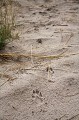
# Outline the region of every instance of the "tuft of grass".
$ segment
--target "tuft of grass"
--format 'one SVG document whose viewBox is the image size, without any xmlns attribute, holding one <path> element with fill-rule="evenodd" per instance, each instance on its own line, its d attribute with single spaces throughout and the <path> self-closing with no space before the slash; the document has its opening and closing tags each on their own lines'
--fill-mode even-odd
<svg viewBox="0 0 79 120">
<path fill-rule="evenodd" d="M 12 37 L 12 29 L 14 25 L 14 16 L 12 8 L 12 4 L 11 0 L 1 0 L 0 3 L 0 49 L 1 51 L 4 47 L 5 49 L 5 47 L 7 43 Z"/>
<path fill-rule="evenodd" d="M 7 43 L 7 39 L 8 40 L 12 37 L 11 32 L 11 28 L 10 30 L 9 26 L 5 26 L 5 25 L 1 27 L 0 30 L 0 50 L 4 48 Z"/>
</svg>

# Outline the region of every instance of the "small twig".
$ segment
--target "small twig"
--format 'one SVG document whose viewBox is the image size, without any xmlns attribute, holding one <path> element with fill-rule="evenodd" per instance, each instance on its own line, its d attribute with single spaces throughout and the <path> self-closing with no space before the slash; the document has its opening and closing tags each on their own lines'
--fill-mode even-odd
<svg viewBox="0 0 79 120">
<path fill-rule="evenodd" d="M 0 87 L 1 87 L 6 83 L 10 80 L 5 81 L 2 85 L 1 83 Z"/>
<path fill-rule="evenodd" d="M 54 59 L 63 57 L 67 57 L 72 55 L 76 55 L 79 54 L 79 53 L 74 53 L 66 55 L 63 55 L 64 52 L 58 55 L 55 55 L 45 56 L 32 54 L 32 57 L 35 57 L 39 59 Z M 6 53 L 8 54 L 0 54 L 0 58 L 2 59 L 3 58 L 7 60 L 9 59 L 13 60 L 13 58 L 17 58 L 20 57 L 18 58 L 22 57 L 29 58 L 27 57 L 31 58 L 31 55 L 30 54 L 26 55 L 22 54 L 12 54 Z"/>
<path fill-rule="evenodd" d="M 1 87 L 9 81 L 11 80 L 15 80 L 17 78 L 12 78 L 7 80 L 2 84 L 0 86 Z"/>
<path fill-rule="evenodd" d="M 1 88 L 5 83 L 6 83 L 11 80 L 11 81 L 17 78 L 13 78 L 8 75 L 4 74 L 0 74 L 1 77 L 4 77 L 8 79 L 3 83 L 0 85 Z"/>
<path fill-rule="evenodd" d="M 69 38 L 65 44 L 65 45 L 68 44 L 68 43 L 70 40 L 74 35 L 72 32 Z"/>
</svg>

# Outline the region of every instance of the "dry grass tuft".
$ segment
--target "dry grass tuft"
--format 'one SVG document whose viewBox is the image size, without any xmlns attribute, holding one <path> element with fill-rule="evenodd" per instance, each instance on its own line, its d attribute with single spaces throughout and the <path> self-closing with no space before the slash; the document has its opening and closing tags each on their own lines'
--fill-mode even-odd
<svg viewBox="0 0 79 120">
<path fill-rule="evenodd" d="M 12 7 L 12 3 L 11 0 L 1 0 L 0 3 L 0 50 L 4 48 L 7 43 L 7 41 L 9 41 L 12 37 L 12 28 L 14 25 L 14 16 Z"/>
</svg>

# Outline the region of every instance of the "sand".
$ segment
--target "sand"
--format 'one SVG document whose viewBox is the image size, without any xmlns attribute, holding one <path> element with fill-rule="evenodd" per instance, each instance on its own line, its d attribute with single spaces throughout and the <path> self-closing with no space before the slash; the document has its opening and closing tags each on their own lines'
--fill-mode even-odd
<svg viewBox="0 0 79 120">
<path fill-rule="evenodd" d="M 79 120 L 79 2 L 76 0 L 14 0 L 13 3 L 13 8 L 15 12 L 16 18 L 16 24 L 15 33 L 19 33 L 19 39 L 16 39 L 8 43 L 3 54 L 5 53 L 9 54 L 8 60 L 5 58 L 0 60 L 0 120 Z"/>
</svg>

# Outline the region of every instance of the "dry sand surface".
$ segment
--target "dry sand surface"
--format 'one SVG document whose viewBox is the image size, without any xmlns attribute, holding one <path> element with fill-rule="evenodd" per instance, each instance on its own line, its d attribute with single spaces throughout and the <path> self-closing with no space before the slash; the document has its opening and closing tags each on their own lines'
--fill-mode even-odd
<svg viewBox="0 0 79 120">
<path fill-rule="evenodd" d="M 5 53 L 10 53 L 9 57 L 0 60 L 0 120 L 79 120 L 79 1 L 77 0 L 16 0 L 12 2 L 15 11 L 16 19 L 16 34 L 18 30 L 19 35 L 19 39 L 15 40 L 11 42 L 6 46 Z"/>
</svg>

